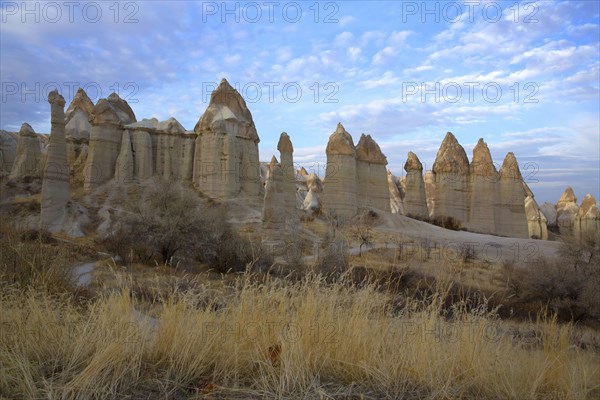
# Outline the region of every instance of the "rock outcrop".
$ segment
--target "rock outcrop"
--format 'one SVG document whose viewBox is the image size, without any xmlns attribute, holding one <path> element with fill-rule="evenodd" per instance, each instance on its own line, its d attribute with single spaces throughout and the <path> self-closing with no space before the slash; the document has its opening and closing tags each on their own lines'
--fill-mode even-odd
<svg viewBox="0 0 600 400">
<path fill-rule="evenodd" d="M 44 167 L 42 188 L 40 201 L 41 205 L 41 227 L 47 229 L 52 232 L 56 232 L 63 229 L 63 223 L 67 213 L 67 205 L 70 199 L 69 188 L 69 167 L 67 157 L 67 153 L 65 133 L 65 120 L 64 113 L 65 99 L 55 90 L 49 93 L 48 100 L 51 106 L 51 124 L 50 143 L 48 148 L 47 159 Z"/>
<path fill-rule="evenodd" d="M 217 88 L 211 95 L 210 104 L 194 128 L 194 132 L 198 135 L 196 140 L 193 170 L 193 184 L 207 195 L 214 198 L 232 198 L 241 194 L 247 196 L 256 197 L 260 196 L 262 189 L 260 178 L 258 151 L 259 138 L 251 115 L 242 96 L 224 78 Z"/>
<path fill-rule="evenodd" d="M 16 155 L 10 175 L 10 179 L 14 179 L 37 178 L 41 177 L 41 150 L 40 141 L 38 136 L 30 125 L 24 122 L 21 127 L 18 138 Z"/>
<path fill-rule="evenodd" d="M 405 211 L 403 201 L 405 194 L 400 182 L 396 176 L 394 176 L 388 169 L 387 173 L 388 187 L 390 194 L 390 212 L 405 215 Z"/>
<path fill-rule="evenodd" d="M 495 223 L 495 207 L 499 178 L 498 173 L 495 167 L 487 144 L 480 138 L 473 150 L 473 157 L 470 166 L 470 212 L 468 228 L 475 232 L 491 234 L 495 233 L 496 228 Z"/>
<path fill-rule="evenodd" d="M 423 167 L 417 155 L 412 152 L 409 152 L 404 168 L 406 172 L 405 194 L 403 203 L 405 214 L 410 217 L 422 220 L 427 220 L 429 216 L 426 197 L 425 184 L 423 177 Z"/>
<path fill-rule="evenodd" d="M 126 125 L 126 132 L 130 132 L 130 137 L 134 161 L 134 177 L 141 181 L 143 181 L 152 177 L 154 173 L 154 161 L 153 141 L 151 136 L 158 125 L 158 120 L 154 119 L 150 120 L 144 118 L 143 120 L 132 124 Z"/>
<path fill-rule="evenodd" d="M 285 206 L 285 214 L 287 219 L 294 219 L 296 215 L 296 183 L 295 170 L 293 160 L 293 146 L 287 132 L 281 133 L 277 148 L 280 153 L 281 167 L 283 171 L 283 177 L 282 188 Z"/>
<path fill-rule="evenodd" d="M 18 133 L 8 132 L 4 130 L 0 130 L 0 176 L 8 175 L 11 173 L 15 158 L 16 158 L 18 143 Z"/>
<path fill-rule="evenodd" d="M 117 94 L 113 93 L 106 99 L 100 99 L 93 109 L 90 116 L 91 130 L 87 160 L 84 170 L 84 189 L 89 192 L 96 187 L 114 177 L 116 160 L 120 152 L 120 147 L 124 126 L 132 123 L 136 121 L 135 115 L 125 100 L 119 98 Z"/>
<path fill-rule="evenodd" d="M 521 238 L 529 238 L 528 224 L 525 209 L 525 195 L 523 187 L 523 182 L 519 167 L 516 158 L 512 152 L 508 152 L 504 160 L 499 175 L 499 180 L 497 190 L 497 201 L 494 212 L 495 220 L 495 232 L 497 235 Z"/>
<path fill-rule="evenodd" d="M 276 243 L 282 243 L 285 233 L 285 197 L 283 189 L 283 171 L 281 165 L 277 161 L 274 155 L 269 165 L 266 182 L 262 218 L 262 226 L 263 230 L 262 237 L 263 242 Z"/>
<path fill-rule="evenodd" d="M 548 228 L 553 228 L 557 226 L 557 214 L 556 205 L 553 204 L 548 202 L 544 202 L 540 207 L 540 210 L 544 215 L 547 221 L 547 224 Z"/>
<path fill-rule="evenodd" d="M 451 218 L 458 227 L 463 227 L 468 225 L 469 212 L 469 172 L 470 168 L 468 159 L 464 149 L 458 142 L 452 133 L 448 131 L 438 151 L 433 167 L 435 187 L 435 205 L 433 217 L 440 222 Z"/>
<path fill-rule="evenodd" d="M 351 136 L 344 128 L 341 123 L 338 123 L 336 130 L 330 137 L 326 148 L 327 162 L 323 193 L 323 208 L 325 212 L 332 211 L 340 218 L 347 219 L 354 217 L 357 213 L 357 183 L 356 160 L 356 150 Z"/>
<path fill-rule="evenodd" d="M 429 170 L 425 172 L 424 179 L 426 196 L 428 212 L 429 214 L 429 218 L 432 219 L 434 215 L 435 201 L 435 177 L 433 171 Z"/>
<path fill-rule="evenodd" d="M 589 237 L 597 237 L 600 233 L 600 212 L 596 200 L 589 192 L 582 201 L 575 217 L 574 232 L 577 238 L 585 240 Z"/>
<path fill-rule="evenodd" d="M 321 201 L 321 197 L 323 189 L 323 185 L 320 179 L 315 173 L 311 173 L 311 174 L 307 176 L 306 181 L 308 191 L 302 205 L 302 209 L 316 213 L 320 213 L 322 206 Z"/>
<path fill-rule="evenodd" d="M 381 150 L 379 146 L 370 135 L 362 134 L 356 147 L 357 197 L 357 204 L 359 208 L 368 209 L 373 209 L 390 212 L 390 193 L 387 180 L 387 159 Z"/>
<path fill-rule="evenodd" d="M 83 89 L 79 88 L 65 114 L 66 120 L 66 135 L 67 139 L 81 140 L 82 139 L 88 140 L 91 132 L 91 126 L 89 122 L 89 116 L 93 113 L 94 105 L 91 100 Z"/>
<path fill-rule="evenodd" d="M 533 193 L 525 182 L 523 182 L 523 187 L 525 195 L 525 210 L 527 219 L 529 238 L 535 239 L 548 240 L 547 220 L 544 214 L 541 212 L 540 208 L 534 198 Z"/>
<path fill-rule="evenodd" d="M 557 216 L 557 225 L 561 234 L 572 235 L 574 234 L 575 222 L 575 218 L 579 211 L 579 207 L 577 205 L 577 199 L 571 187 L 567 187 L 559 199 L 556 206 Z"/>
<path fill-rule="evenodd" d="M 130 184 L 134 178 L 134 163 L 133 154 L 129 131 L 125 130 L 123 133 L 120 151 L 119 155 L 116 161 L 115 172 L 115 180 L 120 184 Z"/>
</svg>

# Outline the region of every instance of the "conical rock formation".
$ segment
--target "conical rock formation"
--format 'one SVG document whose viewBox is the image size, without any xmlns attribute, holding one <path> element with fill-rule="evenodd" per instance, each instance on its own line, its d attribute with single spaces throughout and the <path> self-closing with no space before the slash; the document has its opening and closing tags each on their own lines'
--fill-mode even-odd
<svg viewBox="0 0 600 400">
<path fill-rule="evenodd" d="M 41 177 L 41 152 L 40 141 L 38 136 L 30 125 L 24 122 L 21 127 L 18 138 L 16 157 L 10 175 L 10 179 L 38 178 Z"/>
<path fill-rule="evenodd" d="M 390 212 L 398 214 L 405 215 L 405 210 L 403 200 L 405 197 L 405 193 L 401 185 L 399 180 L 388 169 L 387 174 L 388 188 L 390 195 Z"/>
<path fill-rule="evenodd" d="M 425 187 L 425 183 L 423 177 L 423 167 L 417 155 L 410 151 L 403 169 L 406 171 L 406 184 L 404 202 L 404 209 L 407 216 L 422 220 L 427 220 L 429 217 L 427 206 Z"/>
<path fill-rule="evenodd" d="M 503 236 L 522 238 L 529 238 L 527 218 L 525 210 L 525 194 L 523 188 L 523 182 L 519 167 L 516 158 L 511 151 L 506 156 L 504 160 L 500 171 L 499 178 L 497 201 L 494 212 L 496 229 L 496 234 Z"/>
<path fill-rule="evenodd" d="M 52 232 L 56 232 L 62 230 L 67 211 L 67 204 L 69 201 L 69 167 L 67 159 L 67 154 L 65 134 L 65 120 L 64 113 L 65 99 L 55 90 L 49 93 L 48 100 L 51 106 L 51 124 L 50 143 L 48 149 L 47 159 L 44 167 L 42 189 L 40 201 L 41 205 L 41 227 L 47 229 Z"/>
<path fill-rule="evenodd" d="M 362 134 L 356 147 L 357 192 L 357 201 L 359 208 L 368 209 L 373 209 L 390 212 L 390 193 L 387 180 L 387 158 L 382 152 L 379 146 L 371 136 Z"/>
<path fill-rule="evenodd" d="M 577 205 L 577 199 L 571 187 L 567 187 L 559 199 L 556 206 L 557 214 L 557 224 L 561 234 L 570 235 L 574 234 L 575 224 L 575 219 L 579 209 Z"/>
<path fill-rule="evenodd" d="M 294 219 L 296 215 L 296 181 L 294 164 L 293 159 L 293 146 L 288 134 L 284 132 L 281 133 L 277 148 L 280 153 L 281 165 L 283 172 L 283 176 L 282 189 L 284 194 L 285 212 L 288 219 Z"/>
<path fill-rule="evenodd" d="M 586 240 L 589 237 L 597 237 L 600 233 L 600 212 L 596 200 L 589 192 L 584 198 L 581 203 L 575 218 L 574 232 L 577 238 Z"/>
<path fill-rule="evenodd" d="M 92 126 L 89 143 L 88 156 L 84 170 L 84 189 L 89 192 L 96 187 L 114 177 L 116 160 L 120 152 L 120 147 L 124 125 L 130 124 L 136 121 L 135 115 L 125 100 L 121 99 L 114 93 L 106 99 L 100 99 L 92 111 L 90 117 L 90 121 Z"/>
<path fill-rule="evenodd" d="M 464 226 L 468 225 L 469 212 L 469 162 L 464 149 L 458 142 L 454 135 L 448 131 L 438 151 L 433 167 L 433 171 L 435 179 L 435 201 L 434 218 L 444 220 L 452 218 L 457 226 Z"/>
<path fill-rule="evenodd" d="M 282 243 L 285 233 L 285 200 L 283 188 L 283 170 L 274 155 L 269 165 L 265 187 L 264 206 L 263 204 L 262 221 L 263 233 L 262 238 L 263 242 L 278 243 Z"/>
<path fill-rule="evenodd" d="M 253 197 L 260 196 L 262 188 L 260 177 L 258 150 L 259 138 L 250 112 L 243 98 L 224 78 L 211 96 L 209 105 L 193 130 L 197 135 L 195 150 L 193 172 L 193 182 L 202 191 L 209 196 L 215 198 L 232 198 L 241 194 Z"/>
<path fill-rule="evenodd" d="M 323 193 L 323 208 L 325 212 L 332 212 L 342 219 L 348 219 L 354 217 L 357 213 L 357 183 L 356 160 L 356 152 L 351 135 L 346 131 L 341 123 L 338 123 L 336 130 L 330 137 L 326 148 L 327 162 Z"/>
<path fill-rule="evenodd" d="M 495 207 L 499 178 L 498 173 L 493 163 L 489 149 L 484 140 L 480 138 L 473 150 L 473 156 L 470 168 L 470 214 L 468 227 L 471 231 L 491 234 L 495 233 Z"/>
</svg>

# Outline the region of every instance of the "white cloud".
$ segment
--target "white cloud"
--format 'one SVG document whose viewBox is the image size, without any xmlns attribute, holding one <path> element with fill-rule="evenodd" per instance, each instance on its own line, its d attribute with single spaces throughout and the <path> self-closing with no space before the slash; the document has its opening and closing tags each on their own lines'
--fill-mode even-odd
<svg viewBox="0 0 600 400">
<path fill-rule="evenodd" d="M 399 78 L 395 76 L 393 72 L 387 70 L 383 75 L 377 78 L 366 80 L 359 83 L 367 89 L 370 89 L 390 85 L 398 82 Z"/>
</svg>

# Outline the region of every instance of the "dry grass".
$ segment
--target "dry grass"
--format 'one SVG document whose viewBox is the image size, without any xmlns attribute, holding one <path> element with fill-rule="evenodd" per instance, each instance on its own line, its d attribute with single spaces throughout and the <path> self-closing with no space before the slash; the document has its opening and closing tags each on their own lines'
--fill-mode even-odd
<svg viewBox="0 0 600 400">
<path fill-rule="evenodd" d="M 139 312 L 141 306 L 127 289 L 102 296 L 82 308 L 32 291 L 5 290 L 0 299 L 2 331 L 0 339 L 0 393 L 11 398 L 200 398 L 210 395 L 219 398 L 276 398 L 287 397 L 320 398 L 329 397 L 464 399 L 585 399 L 598 393 L 600 359 L 596 353 L 583 351 L 571 345 L 572 327 L 541 319 L 534 325 L 535 339 L 524 343 L 507 333 L 497 319 L 483 307 L 468 311 L 459 304 L 454 306 L 451 318 L 443 312 L 444 295 L 436 294 L 426 301 L 409 301 L 401 308 L 394 307 L 392 297 L 371 287 L 356 288 L 341 284 L 327 285 L 315 277 L 293 285 L 278 282 L 254 283 L 246 276 L 226 301 L 198 302 L 201 293 L 187 292 L 161 302 L 153 319 Z"/>
</svg>

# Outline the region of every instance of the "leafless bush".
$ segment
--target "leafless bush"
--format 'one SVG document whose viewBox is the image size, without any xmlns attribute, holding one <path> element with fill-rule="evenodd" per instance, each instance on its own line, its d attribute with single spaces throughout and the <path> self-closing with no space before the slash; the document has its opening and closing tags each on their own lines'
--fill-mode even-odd
<svg viewBox="0 0 600 400">
<path fill-rule="evenodd" d="M 141 203 L 131 209 L 120 218 L 118 228 L 103 241 L 107 249 L 125 259 L 135 255 L 142 262 L 146 262 L 153 257 L 157 257 L 162 263 L 175 265 L 179 262 L 188 262 L 199 261 L 207 264 L 222 273 L 244 271 L 249 264 L 254 265 L 260 262 L 268 262 L 268 258 L 260 246 L 251 243 L 237 234 L 227 221 L 225 209 L 213 202 L 202 201 L 193 190 L 169 181 L 161 181 L 147 192 Z"/>
<path fill-rule="evenodd" d="M 451 230 L 456 230 L 454 231 L 460 230 L 460 223 L 453 218 L 452 217 L 438 216 L 432 220 L 432 224 Z"/>
<path fill-rule="evenodd" d="M 559 259 L 550 261 L 545 259 L 539 259 L 526 269 L 507 268 L 509 275 L 509 285 L 512 291 L 521 301 L 530 302 L 536 302 L 557 314 L 562 318 L 577 321 L 588 319 L 600 319 L 600 295 L 598 291 L 600 284 L 600 253 L 598 247 L 600 243 L 597 237 L 588 237 L 578 241 L 569 238 L 561 246 L 559 250 Z"/>
<path fill-rule="evenodd" d="M 325 277 L 327 281 L 335 281 L 339 279 L 341 275 L 347 271 L 350 266 L 347 247 L 342 240 L 329 244 L 321 254 L 315 266 L 315 272 Z"/>
</svg>

